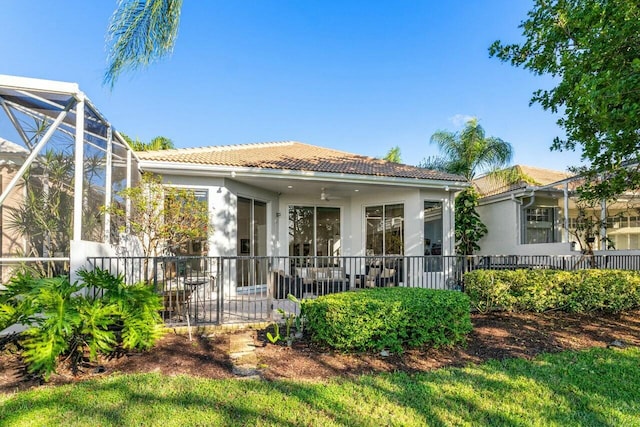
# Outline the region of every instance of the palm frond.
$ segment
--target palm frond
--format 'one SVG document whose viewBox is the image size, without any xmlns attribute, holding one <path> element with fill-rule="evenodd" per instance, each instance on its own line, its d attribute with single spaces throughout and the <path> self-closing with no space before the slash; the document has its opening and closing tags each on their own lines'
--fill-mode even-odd
<svg viewBox="0 0 640 427">
<path fill-rule="evenodd" d="M 108 59 L 108 64 L 103 83 L 108 85 L 112 88 L 120 74 L 127 69 L 134 70 L 142 66 L 146 66 L 172 52 L 177 35 L 182 4 L 182 0 L 120 0 L 110 22 L 107 43 L 109 52 Z"/>
</svg>

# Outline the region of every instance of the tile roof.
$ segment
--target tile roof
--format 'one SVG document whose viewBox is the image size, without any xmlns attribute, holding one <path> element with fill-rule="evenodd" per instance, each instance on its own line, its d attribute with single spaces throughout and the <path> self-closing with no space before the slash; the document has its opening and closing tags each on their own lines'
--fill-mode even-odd
<svg viewBox="0 0 640 427">
<path fill-rule="evenodd" d="M 137 152 L 138 157 L 143 161 L 152 161 L 230 167 L 299 171 L 405 178 L 452 181 L 460 182 L 466 180 L 460 176 L 408 165 L 394 163 L 379 159 L 306 144 L 294 141 L 277 142 L 165 150 Z"/>
<path fill-rule="evenodd" d="M 29 152 L 27 149 L 15 143 L 9 141 L 3 138 L 0 138 L 0 152 L 5 153 L 24 154 L 28 154 Z"/>
<path fill-rule="evenodd" d="M 523 165 L 516 165 L 509 169 L 517 169 L 520 174 L 524 175 L 527 179 L 522 179 L 517 182 L 510 184 L 506 183 L 502 180 L 486 175 L 473 180 L 474 185 L 482 197 L 486 197 L 504 193 L 523 188 L 527 186 L 543 186 L 563 180 L 573 176 L 568 172 L 547 169 Z"/>
</svg>

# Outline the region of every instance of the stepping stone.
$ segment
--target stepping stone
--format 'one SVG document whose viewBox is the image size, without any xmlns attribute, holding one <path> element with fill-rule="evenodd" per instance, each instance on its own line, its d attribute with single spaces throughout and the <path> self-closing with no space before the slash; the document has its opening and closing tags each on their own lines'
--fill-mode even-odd
<svg viewBox="0 0 640 427">
<path fill-rule="evenodd" d="M 234 365 L 232 369 L 233 374 L 238 376 L 243 377 L 254 379 L 261 379 L 260 374 L 258 370 L 255 366 L 236 366 Z"/>
<path fill-rule="evenodd" d="M 233 364 L 239 366 L 250 366 L 257 367 L 258 361 L 257 356 L 253 353 L 249 353 L 251 354 L 238 355 L 240 356 L 234 358 L 232 357 Z"/>
</svg>

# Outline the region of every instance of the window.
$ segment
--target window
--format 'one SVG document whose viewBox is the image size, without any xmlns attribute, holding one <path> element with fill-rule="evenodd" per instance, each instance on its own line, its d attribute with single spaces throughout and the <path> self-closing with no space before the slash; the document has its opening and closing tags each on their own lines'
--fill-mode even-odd
<svg viewBox="0 0 640 427">
<path fill-rule="evenodd" d="M 425 201 L 423 213 L 424 221 L 424 255 L 426 256 L 424 264 L 424 272 L 442 271 L 442 260 L 440 257 L 442 254 L 443 228 L 443 210 L 441 202 L 435 202 Z"/>
<path fill-rule="evenodd" d="M 400 255 L 404 254 L 404 208 L 403 204 L 396 204 L 392 205 L 384 205 L 367 207 L 365 210 L 366 230 L 366 255 Z"/>
<path fill-rule="evenodd" d="M 289 256 L 312 257 L 328 257 L 339 256 L 341 251 L 340 224 L 340 208 L 329 207 L 290 206 L 289 211 Z"/>
<path fill-rule="evenodd" d="M 165 216 L 164 221 L 173 224 L 180 224 L 174 228 L 168 243 L 168 248 L 170 252 L 176 255 L 201 256 L 206 256 L 208 252 L 208 235 L 206 229 L 208 222 L 208 194 L 206 190 L 197 190 L 185 188 L 179 188 L 169 194 L 165 195 Z M 192 236 L 193 230 L 201 230 L 204 232 L 199 236 Z"/>
<path fill-rule="evenodd" d="M 442 203 L 425 201 L 424 204 L 424 255 L 442 255 L 443 223 L 443 218 Z"/>
<path fill-rule="evenodd" d="M 552 207 L 537 207 L 525 209 L 523 215 L 524 219 L 522 240 L 523 244 L 552 243 L 558 241 L 558 236 L 556 224 L 557 213 L 557 209 Z"/>
</svg>

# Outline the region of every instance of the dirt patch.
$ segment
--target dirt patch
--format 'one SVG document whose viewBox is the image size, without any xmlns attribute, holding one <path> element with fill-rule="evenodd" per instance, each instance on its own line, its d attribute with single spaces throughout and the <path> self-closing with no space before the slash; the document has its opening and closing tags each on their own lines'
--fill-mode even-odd
<svg viewBox="0 0 640 427">
<path fill-rule="evenodd" d="M 472 320 L 474 327 L 466 346 L 436 349 L 426 347 L 408 351 L 403 354 L 383 357 L 378 354 L 341 354 L 321 347 L 305 339 L 294 342 L 292 347 L 270 344 L 261 332 L 254 332 L 256 351 L 263 377 L 269 380 L 277 379 L 316 380 L 334 376 L 354 376 L 366 373 L 403 371 L 409 373 L 426 371 L 446 366 L 463 366 L 470 363 L 479 363 L 487 360 L 519 357 L 530 358 L 544 352 L 555 352 L 605 346 L 617 339 L 629 345 L 640 346 L 640 310 L 618 315 L 580 315 L 561 313 L 530 314 L 508 313 L 474 314 Z M 161 340 L 156 347 L 147 352 L 126 354 L 86 365 L 78 376 L 74 376 L 64 366 L 51 378 L 50 383 L 59 384 L 116 373 L 157 372 L 167 375 L 183 374 L 209 378 L 233 378 L 229 356 L 229 334 L 218 333 L 208 337 L 200 336 L 189 342 L 187 336 L 170 333 Z M 10 392 L 40 385 L 38 380 L 25 375 L 24 367 L 12 351 L 8 349 L 0 354 L 0 392 Z"/>
</svg>

